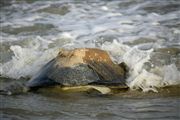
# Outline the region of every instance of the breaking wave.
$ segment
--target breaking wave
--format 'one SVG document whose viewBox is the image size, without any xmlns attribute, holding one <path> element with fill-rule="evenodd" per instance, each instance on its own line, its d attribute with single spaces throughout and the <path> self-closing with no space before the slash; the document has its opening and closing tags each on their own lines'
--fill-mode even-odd
<svg viewBox="0 0 180 120">
<path fill-rule="evenodd" d="M 103 49 L 108 51 L 113 60 L 118 63 L 125 62 L 129 68 L 129 76 L 127 80 L 127 85 L 132 89 L 141 89 L 145 92 L 150 91 L 158 92 L 156 88 L 172 85 L 180 84 L 180 47 L 179 14 L 179 8 L 180 4 L 173 2 L 163 1 L 165 2 L 145 1 L 133 2 L 132 0 L 122 1 L 110 1 L 82 2 L 76 2 L 73 0 L 69 2 L 63 1 L 46 1 L 44 2 L 38 1 L 31 3 L 25 2 L 15 2 L 11 5 L 2 8 L 1 17 L 1 49 L 0 53 L 1 57 L 0 62 L 0 76 L 5 77 L 19 79 L 22 77 L 26 78 L 30 78 L 45 64 L 57 55 L 60 48 L 78 48 L 83 47 L 94 48 L 94 47 Z M 174 9 L 165 10 L 163 9 L 168 6 Z M 155 10 L 154 5 L 158 6 Z M 23 9 L 24 13 L 21 12 Z"/>
</svg>

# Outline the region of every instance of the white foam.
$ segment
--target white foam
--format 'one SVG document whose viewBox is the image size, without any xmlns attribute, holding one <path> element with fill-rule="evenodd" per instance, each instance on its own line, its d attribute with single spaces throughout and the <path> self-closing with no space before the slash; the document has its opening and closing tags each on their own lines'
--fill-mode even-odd
<svg viewBox="0 0 180 120">
<path fill-rule="evenodd" d="M 104 42 L 106 43 L 102 44 L 101 49 L 105 50 L 110 52 L 110 54 L 113 58 L 115 60 L 118 62 L 122 62 L 122 57 L 128 50 L 129 49 L 130 49 L 128 46 L 124 45 L 116 40 L 115 39 L 112 43 L 108 42 Z"/>
<path fill-rule="evenodd" d="M 15 46 L 11 46 L 11 50 L 13 51 L 14 55 L 12 58 L 12 60 L 6 63 L 1 66 L 0 67 L 1 71 L 2 70 L 0 74 L 7 77 L 18 79 L 21 77 L 31 77 L 36 74 L 41 67 L 50 60 L 55 57 L 58 51 L 59 50 L 53 49 L 42 51 L 38 51 L 34 48 L 22 48 L 21 46 L 13 45 Z"/>
<path fill-rule="evenodd" d="M 151 65 L 152 69 L 149 71 L 148 71 L 144 68 L 144 64 L 145 62 L 149 62 L 150 58 L 150 55 L 153 50 L 144 51 L 140 50 L 136 46 L 131 48 L 118 42 L 115 40 L 114 42 L 110 43 L 106 43 L 102 45 L 102 49 L 109 51 L 110 53 L 116 61 L 120 62 L 124 61 L 128 66 L 130 68 L 129 72 L 129 76 L 127 80 L 127 84 L 132 90 L 136 89 L 140 89 L 145 92 L 151 91 L 156 92 L 158 92 L 156 88 L 172 85 L 175 85 L 180 84 L 180 70 L 179 72 L 175 64 L 167 65 L 166 65 L 162 67 Z"/>
<path fill-rule="evenodd" d="M 139 73 L 136 77 L 132 79 L 132 75 L 129 79 L 129 87 L 132 89 L 141 89 L 145 92 L 150 91 L 158 92 L 156 88 L 172 85 L 175 85 L 180 84 L 180 72 L 179 72 L 174 64 L 169 65 L 165 66 L 162 68 L 158 68 L 160 73 L 162 73 L 162 75 L 160 74 L 156 74 L 151 72 L 147 72 L 147 71 L 143 69 L 143 71 Z"/>
<path fill-rule="evenodd" d="M 42 18 L 42 17 L 36 14 L 34 15 L 32 17 L 32 15 L 28 17 L 27 16 L 24 20 L 29 22 L 34 21 L 38 19 Z"/>
<path fill-rule="evenodd" d="M 140 73 L 134 78 L 133 79 L 131 78 L 132 76 L 128 79 L 132 79 L 129 84 L 129 87 L 132 89 L 141 89 L 145 92 L 149 91 L 150 90 L 155 91 L 153 92 L 157 92 L 158 91 L 154 88 L 156 87 L 160 87 L 162 86 L 161 81 L 162 81 L 162 77 L 159 76 L 148 72 L 145 70 L 144 70 Z"/>
<path fill-rule="evenodd" d="M 124 61 L 129 65 L 130 69 L 130 76 L 127 81 L 128 81 L 128 84 L 131 89 L 142 89 L 144 92 L 151 91 L 157 92 L 156 88 L 160 87 L 164 87 L 164 86 L 180 84 L 180 73 L 177 68 L 174 64 L 168 65 L 161 67 L 156 66 L 150 71 L 146 71 L 145 67 L 144 69 L 143 67 L 144 63 L 149 61 L 150 58 L 149 55 L 151 52 L 151 50 L 146 52 L 138 50 L 135 46 L 135 48 L 131 48 L 131 50 L 127 52 L 124 56 Z"/>
<path fill-rule="evenodd" d="M 40 1 L 36 1 L 31 4 L 14 4 L 4 11 L 1 12 L 2 19 L 1 26 L 5 28 L 11 26 L 9 27 L 15 28 L 34 25 L 38 23 L 41 24 L 52 24 L 55 28 L 42 34 L 30 32 L 27 34 L 13 34 L 1 32 L 1 41 L 5 42 L 34 39 L 27 45 L 22 46 L 18 45 L 12 45 L 10 48 L 13 52 L 12 60 L 0 65 L 0 75 L 17 79 L 21 77 L 31 77 L 45 64 L 51 59 L 55 57 L 58 51 L 59 47 L 71 48 L 84 47 L 97 47 L 95 41 L 101 36 L 115 36 L 116 40 L 110 40 L 104 41 L 105 39 L 99 42 L 104 44 L 97 46 L 102 49 L 107 50 L 112 57 L 114 61 L 119 62 L 117 63 L 124 61 L 130 68 L 130 75 L 127 81 L 127 83 L 131 89 L 141 89 L 146 92 L 150 90 L 157 92 L 156 88 L 168 85 L 174 85 L 179 84 L 180 74 L 175 64 L 165 65 L 161 67 L 153 65 L 152 69 L 148 71 L 143 67 L 145 62 L 149 61 L 152 48 L 158 48 L 163 45 L 170 45 L 174 40 L 178 41 L 179 29 L 174 26 L 178 23 L 179 15 L 179 10 L 165 14 L 153 13 L 154 12 L 147 13 L 142 9 L 154 1 L 148 1 L 131 3 L 126 7 L 119 8 L 119 6 L 122 1 L 90 2 L 68 2 L 64 0 L 55 2 L 49 1 L 44 2 Z M 63 4 L 68 5 L 69 12 L 64 15 L 56 15 L 56 14 L 37 12 L 40 10 L 56 4 L 58 5 L 54 7 L 58 7 Z M 139 46 L 132 47 L 122 44 L 122 42 L 129 42 L 143 38 L 155 39 L 157 42 L 145 45 L 140 44 Z M 173 29 L 165 26 L 172 20 L 174 21 L 169 26 L 173 25 Z M 142 49 L 142 45 L 144 49 L 148 48 L 148 51 L 139 50 L 138 47 Z M 21 7 L 26 12 L 22 12 Z M 178 42 L 174 45 L 179 45 L 180 43 Z M 38 34 L 42 36 L 37 36 Z"/>
<path fill-rule="evenodd" d="M 12 57 L 12 60 L 9 61 L 4 64 L 1 64 L 0 67 L 0 74 L 5 77 L 8 77 L 18 79 L 21 77 L 31 77 L 35 74 L 36 74 L 39 69 L 45 64 L 52 59 L 56 57 L 56 56 L 59 51 L 58 43 L 56 47 L 51 48 L 47 47 L 54 41 L 49 41 L 39 36 L 37 36 L 35 40 L 30 42 L 27 47 L 23 47 L 16 45 L 12 45 L 10 48 L 11 52 L 12 50 L 14 54 Z M 64 34 L 60 37 L 66 39 L 70 37 L 68 34 L 68 33 Z M 55 41 L 57 42 L 59 41 Z"/>
<path fill-rule="evenodd" d="M 164 72 L 163 78 L 164 76 L 163 83 L 166 85 L 173 85 L 180 84 L 180 70 L 179 72 L 175 64 L 171 64 L 171 65 L 164 66 L 163 69 L 163 74 Z"/>
<path fill-rule="evenodd" d="M 107 6 L 102 6 L 101 9 L 105 11 L 108 11 L 109 10 Z"/>
<path fill-rule="evenodd" d="M 61 35 L 61 38 L 72 39 L 73 39 L 72 35 L 71 34 L 67 32 L 63 32 Z"/>
<path fill-rule="evenodd" d="M 172 85 L 180 84 L 180 73 L 175 65 L 176 64 L 166 65 L 161 67 L 155 66 L 152 70 L 148 71 L 143 67 L 144 63 L 149 61 L 150 57 L 149 56 L 152 51 L 153 50 L 145 51 L 140 50 L 136 47 L 132 47 L 132 48 L 125 45 L 124 45 L 116 40 L 115 39 L 112 43 L 108 42 L 106 42 L 100 47 L 103 49 L 108 51 L 115 61 L 120 62 L 124 61 L 129 67 L 130 68 L 129 72 L 129 76 L 127 80 L 127 84 L 132 90 L 135 89 L 141 89 L 145 92 L 150 91 L 158 92 L 156 88 L 165 86 Z M 42 39 L 37 43 L 30 47 L 23 47 L 15 45 L 11 46 L 11 50 L 13 51 L 14 55 L 10 61 L 4 64 L 1 64 L 0 68 L 1 68 L 0 74 L 7 77 L 19 79 L 21 77 L 31 77 L 36 74 L 41 67 L 56 56 L 59 50 L 58 48 L 47 48 L 49 42 L 44 42 L 46 41 Z M 42 45 L 45 44 L 47 45 Z"/>
</svg>

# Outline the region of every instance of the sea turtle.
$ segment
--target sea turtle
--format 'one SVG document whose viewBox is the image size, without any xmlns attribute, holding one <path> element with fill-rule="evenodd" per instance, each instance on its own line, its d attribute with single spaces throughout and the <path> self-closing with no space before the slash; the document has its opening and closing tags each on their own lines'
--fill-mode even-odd
<svg viewBox="0 0 180 120">
<path fill-rule="evenodd" d="M 73 91 L 80 90 L 78 91 L 84 90 L 82 91 L 87 90 L 94 89 L 102 93 L 102 94 L 106 94 L 111 92 L 111 88 L 112 86 L 116 86 L 124 88 L 127 88 L 125 79 L 127 74 L 127 66 L 123 63 L 119 64 L 115 64 L 111 59 L 107 52 L 106 51 L 95 48 L 75 48 L 77 49 L 69 50 L 61 49 L 56 58 L 55 58 L 50 61 L 44 66 L 43 66 L 39 72 L 26 83 L 22 85 L 23 84 L 15 84 L 8 87 L 3 90 L 1 90 L 1 93 L 12 94 L 21 92 L 25 92 L 41 88 L 52 87 L 57 87 L 64 91 L 69 90 Z"/>
</svg>

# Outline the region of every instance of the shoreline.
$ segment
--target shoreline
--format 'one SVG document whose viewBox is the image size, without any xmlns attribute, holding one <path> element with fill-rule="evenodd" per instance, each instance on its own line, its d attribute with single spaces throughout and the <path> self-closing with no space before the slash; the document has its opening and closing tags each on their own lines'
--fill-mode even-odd
<svg viewBox="0 0 180 120">
<path fill-rule="evenodd" d="M 130 90 L 130 89 L 126 87 L 120 88 L 117 87 L 119 86 L 110 86 L 113 92 L 112 94 L 104 95 L 102 96 L 114 96 L 124 98 L 149 98 L 166 97 L 180 97 L 180 83 L 179 85 L 175 85 L 167 86 L 159 88 L 157 88 L 158 93 L 154 92 L 144 92 L 141 90 Z M 71 87 L 67 87 L 63 88 L 58 86 L 55 87 L 43 88 L 33 93 L 37 94 L 36 93 L 36 92 L 42 94 L 49 95 L 47 94 L 52 94 L 56 95 L 60 94 L 64 94 L 69 96 L 70 95 L 74 96 L 76 94 L 82 94 L 86 93 L 90 95 L 97 96 L 101 96 L 99 92 L 92 90 L 88 90 L 88 92 L 85 85 L 82 89 L 82 90 L 80 89 L 82 86 Z M 0 77 L 0 81 L 1 85 L 0 88 L 4 88 L 2 87 L 6 86 L 11 83 L 18 82 L 24 82 L 28 81 L 26 79 L 22 79 L 16 80 L 8 78 L 2 77 Z M 77 90 L 76 87 L 78 88 Z"/>
</svg>

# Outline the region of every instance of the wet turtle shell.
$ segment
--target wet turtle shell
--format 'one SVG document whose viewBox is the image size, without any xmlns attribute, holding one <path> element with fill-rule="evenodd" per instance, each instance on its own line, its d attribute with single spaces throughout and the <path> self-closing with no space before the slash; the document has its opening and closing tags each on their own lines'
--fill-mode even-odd
<svg viewBox="0 0 180 120">
<path fill-rule="evenodd" d="M 113 63 L 107 52 L 99 49 L 91 48 L 76 48 L 78 49 L 70 50 L 61 50 L 56 58 L 55 58 L 49 62 L 42 68 L 38 74 L 29 81 L 27 82 L 26 86 L 31 88 L 40 87 L 59 85 L 66 86 L 73 86 L 94 85 L 125 85 L 125 76 L 126 72 L 125 69 L 117 64 Z"/>
</svg>

